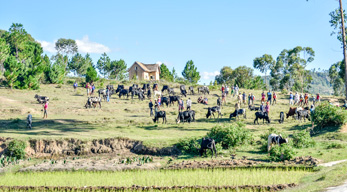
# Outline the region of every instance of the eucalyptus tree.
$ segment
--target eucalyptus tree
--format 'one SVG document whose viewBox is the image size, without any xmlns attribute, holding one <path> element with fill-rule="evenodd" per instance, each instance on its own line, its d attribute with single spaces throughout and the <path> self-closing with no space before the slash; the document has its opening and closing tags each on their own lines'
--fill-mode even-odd
<svg viewBox="0 0 347 192">
<path fill-rule="evenodd" d="M 258 57 L 254 59 L 253 63 L 253 67 L 260 70 L 263 74 L 264 72 L 265 80 L 265 85 L 267 85 L 267 77 L 266 79 L 267 71 L 269 70 L 271 66 L 275 65 L 275 62 L 272 56 L 268 54 L 264 54 L 262 57 Z"/>
</svg>

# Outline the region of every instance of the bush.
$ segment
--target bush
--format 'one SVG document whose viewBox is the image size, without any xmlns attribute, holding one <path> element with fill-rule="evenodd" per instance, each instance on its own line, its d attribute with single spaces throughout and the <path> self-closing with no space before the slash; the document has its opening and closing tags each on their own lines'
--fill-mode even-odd
<svg viewBox="0 0 347 192">
<path fill-rule="evenodd" d="M 207 137 L 213 138 L 216 142 L 216 143 L 220 143 L 224 149 L 231 147 L 239 146 L 240 145 L 247 144 L 252 141 L 253 137 L 252 137 L 250 132 L 246 129 L 244 124 L 240 122 L 238 122 L 235 124 L 221 126 L 219 125 L 212 128 L 210 132 L 207 133 Z"/>
<path fill-rule="evenodd" d="M 223 149 L 222 145 L 220 143 L 216 143 L 216 148 L 217 154 L 221 154 Z M 211 156 L 212 154 L 211 155 L 211 150 L 205 150 L 207 151 L 206 154 L 207 156 Z"/>
<path fill-rule="evenodd" d="M 325 102 L 315 108 L 314 112 L 311 116 L 313 121 L 317 127 L 322 128 L 326 127 L 327 126 L 341 126 L 347 122 L 347 111 L 343 109 Z"/>
<path fill-rule="evenodd" d="M 288 94 L 288 90 L 286 89 L 282 89 L 281 92 L 281 94 L 286 95 Z"/>
<path fill-rule="evenodd" d="M 196 137 L 192 137 L 194 138 L 190 138 L 180 139 L 179 141 L 176 145 L 176 146 L 183 154 L 198 155 L 199 153 L 200 144 L 201 140 Z"/>
<path fill-rule="evenodd" d="M 7 156 L 14 157 L 18 159 L 24 159 L 26 154 L 25 152 L 26 144 L 24 141 L 16 140 L 11 140 L 13 141 L 9 142 L 6 153 Z"/>
<path fill-rule="evenodd" d="M 345 148 L 345 146 L 339 143 L 331 143 L 327 145 L 326 149 L 338 149 Z"/>
<path fill-rule="evenodd" d="M 293 146 L 296 148 L 306 148 L 315 146 L 316 143 L 315 142 L 311 137 L 309 132 L 305 130 L 302 131 L 293 133 Z"/>
<path fill-rule="evenodd" d="M 277 145 L 272 147 L 270 151 L 270 154 L 269 159 L 272 161 L 281 161 L 288 160 L 292 159 L 295 155 L 296 153 L 292 147 L 290 145 L 286 144 L 282 144 L 281 146 L 277 146 Z"/>
</svg>

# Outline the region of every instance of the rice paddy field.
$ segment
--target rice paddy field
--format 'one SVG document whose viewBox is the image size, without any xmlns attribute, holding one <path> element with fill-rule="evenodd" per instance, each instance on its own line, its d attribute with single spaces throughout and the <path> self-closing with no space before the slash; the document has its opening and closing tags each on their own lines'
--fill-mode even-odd
<svg viewBox="0 0 347 192">
<path fill-rule="evenodd" d="M 133 185 L 146 186 L 197 186 L 220 186 L 229 185 L 233 186 L 246 185 L 270 185 L 294 183 L 298 183 L 302 177 L 310 174 L 309 170 L 295 169 L 289 169 L 285 170 L 281 169 L 258 169 L 255 168 L 251 169 L 198 169 L 194 170 L 190 169 L 180 170 L 153 170 L 137 171 L 101 172 L 77 171 L 41 172 L 30 172 L 8 173 L 0 176 L 0 185 L 13 186 L 71 186 L 75 187 L 94 186 L 108 186 L 129 187 Z"/>
</svg>

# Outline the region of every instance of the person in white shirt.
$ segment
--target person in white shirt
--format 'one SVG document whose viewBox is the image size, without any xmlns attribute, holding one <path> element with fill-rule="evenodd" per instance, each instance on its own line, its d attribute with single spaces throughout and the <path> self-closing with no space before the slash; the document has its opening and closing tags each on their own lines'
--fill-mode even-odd
<svg viewBox="0 0 347 192">
<path fill-rule="evenodd" d="M 190 97 L 187 101 L 187 110 L 191 110 L 191 105 L 192 103 Z"/>
</svg>

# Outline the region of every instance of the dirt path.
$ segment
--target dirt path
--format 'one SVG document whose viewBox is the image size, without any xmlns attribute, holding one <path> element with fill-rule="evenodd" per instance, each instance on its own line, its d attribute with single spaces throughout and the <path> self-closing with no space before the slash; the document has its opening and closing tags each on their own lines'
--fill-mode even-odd
<svg viewBox="0 0 347 192">
<path fill-rule="evenodd" d="M 320 166 L 327 167 L 331 167 L 332 166 L 340 163 L 345 162 L 347 161 L 347 159 L 343 160 L 342 160 L 330 162 L 321 164 L 318 165 Z"/>
<path fill-rule="evenodd" d="M 327 188 L 327 192 L 346 192 L 347 190 L 347 181 L 342 185 L 333 187 L 329 187 Z M 345 162 L 347 161 L 347 159 L 343 160 L 336 161 L 320 164 L 320 166 L 327 167 L 333 166 L 340 163 Z"/>
</svg>

